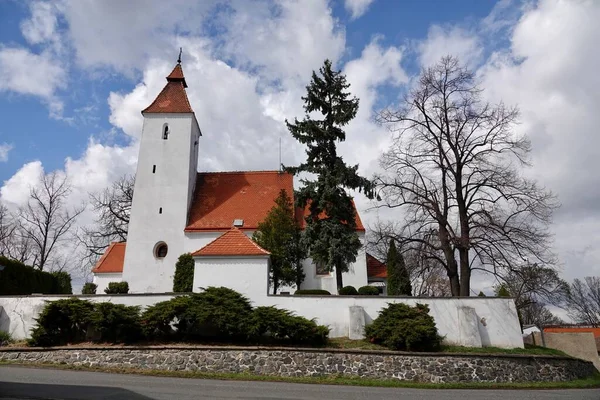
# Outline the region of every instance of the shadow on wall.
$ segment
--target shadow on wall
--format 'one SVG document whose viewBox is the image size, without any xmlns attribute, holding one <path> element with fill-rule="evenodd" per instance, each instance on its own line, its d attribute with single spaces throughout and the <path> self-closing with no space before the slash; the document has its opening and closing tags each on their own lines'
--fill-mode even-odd
<svg viewBox="0 0 600 400">
<path fill-rule="evenodd" d="M 2 306 L 0 306 L 0 332 L 6 332 L 10 333 L 10 318 Z"/>
<path fill-rule="evenodd" d="M 92 400 L 101 399 L 112 399 L 116 400 L 120 399 L 137 400 L 152 400 L 150 398 L 125 389 L 116 387 L 96 386 L 55 385 L 24 383 L 0 382 L 0 392 L 3 398 L 16 398 L 63 399 L 67 400 L 74 399 L 88 399 Z"/>
</svg>

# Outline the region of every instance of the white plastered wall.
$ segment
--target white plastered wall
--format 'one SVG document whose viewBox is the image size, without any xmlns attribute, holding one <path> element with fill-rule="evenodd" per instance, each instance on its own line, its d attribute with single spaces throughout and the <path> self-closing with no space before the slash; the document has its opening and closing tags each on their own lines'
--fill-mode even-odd
<svg viewBox="0 0 600 400">
<path fill-rule="evenodd" d="M 93 279 L 93 283 L 97 284 L 96 294 L 103 294 L 105 289 L 110 282 L 122 282 L 122 273 L 101 273 L 99 274 L 94 274 Z"/>
<path fill-rule="evenodd" d="M 144 120 L 129 227 L 123 274 L 123 280 L 129 282 L 130 293 L 154 293 L 172 291 L 175 264 L 179 256 L 185 252 L 184 241 L 184 231 L 187 221 L 189 205 L 192 198 L 197 174 L 197 153 L 200 132 L 194 114 L 145 114 Z M 168 252 L 165 258 L 156 258 L 154 252 L 155 247 L 160 241 L 168 245 Z M 164 124 L 169 124 L 169 135 L 167 141 L 162 138 Z"/>
<path fill-rule="evenodd" d="M 431 314 L 435 320 L 439 333 L 444 336 L 447 343 L 459 345 L 466 345 L 473 342 L 472 338 L 464 336 L 459 323 L 459 308 L 464 307 L 472 308 L 477 319 L 480 341 L 483 346 L 491 346 L 505 348 L 524 347 L 519 322 L 513 300 L 508 298 L 488 298 L 480 297 L 458 298 L 405 298 L 354 296 L 268 296 L 262 293 L 267 287 L 251 286 L 254 274 L 264 277 L 266 272 L 266 265 L 259 263 L 253 265 L 246 263 L 244 268 L 233 265 L 220 267 L 231 268 L 230 272 L 242 274 L 246 283 L 245 288 L 238 284 L 236 289 L 250 298 L 254 306 L 275 306 L 287 309 L 307 318 L 315 318 L 318 323 L 329 326 L 331 330 L 330 337 L 348 337 L 350 322 L 350 306 L 363 307 L 365 320 L 368 325 L 388 303 L 403 303 L 411 305 L 418 303 L 429 305 Z M 0 296 L 0 330 L 10 332 L 13 338 L 19 340 L 29 337 L 30 329 L 35 326 L 35 320 L 46 302 L 70 296 L 28 296 L 10 297 Z M 116 295 L 76 296 L 96 302 L 110 301 L 117 304 L 138 305 L 144 308 L 149 305 L 172 298 L 174 294 L 131 294 L 127 295 Z"/>
<path fill-rule="evenodd" d="M 269 259 L 267 256 L 250 256 L 246 257 L 194 257 L 195 264 L 193 286 L 193 291 L 198 292 L 205 288 L 212 286 L 218 287 L 224 286 L 244 294 L 251 299 L 263 298 L 267 296 L 268 286 L 268 275 L 267 275 Z"/>
</svg>

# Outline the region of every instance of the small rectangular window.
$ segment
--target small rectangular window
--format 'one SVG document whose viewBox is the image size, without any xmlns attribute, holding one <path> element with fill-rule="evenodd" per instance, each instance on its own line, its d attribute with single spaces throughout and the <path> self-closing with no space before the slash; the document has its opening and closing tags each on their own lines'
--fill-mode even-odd
<svg viewBox="0 0 600 400">
<path fill-rule="evenodd" d="M 162 214 L 162 207 L 160 207 L 159 210 L 159 214 Z"/>
<path fill-rule="evenodd" d="M 315 265 L 316 271 L 316 275 L 325 276 L 329 275 L 329 272 L 326 267 L 324 263 L 320 262 L 317 262 Z"/>
<path fill-rule="evenodd" d="M 156 170 L 156 165 L 153 165 L 152 172 L 154 174 Z"/>
</svg>

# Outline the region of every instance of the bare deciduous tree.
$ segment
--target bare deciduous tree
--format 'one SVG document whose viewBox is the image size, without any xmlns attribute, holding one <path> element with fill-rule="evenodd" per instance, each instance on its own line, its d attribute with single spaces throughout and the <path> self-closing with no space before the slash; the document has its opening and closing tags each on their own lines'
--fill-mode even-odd
<svg viewBox="0 0 600 400">
<path fill-rule="evenodd" d="M 404 209 L 406 215 L 400 234 L 401 241 L 408 246 L 418 245 L 428 259 L 435 260 L 444 268 L 450 283 L 452 295 L 469 296 L 472 270 L 479 269 L 496 274 L 527 262 L 553 266 L 556 258 L 550 249 L 551 235 L 547 228 L 557 203 L 553 194 L 522 175 L 519 167 L 527 166 L 530 143 L 528 138 L 513 131 L 518 115 L 518 110 L 501 104 L 492 105 L 481 100 L 481 90 L 475 83 L 473 73 L 461 66 L 456 58 L 446 56 L 436 65 L 423 71 L 415 88 L 407 94 L 401 108 L 385 110 L 379 114 L 379 120 L 394 132 L 393 146 L 381 157 L 381 165 L 386 172 L 376 178 L 385 206 Z"/>
<path fill-rule="evenodd" d="M 10 248 L 10 241 L 15 231 L 16 225 L 13 219 L 10 214 L 8 209 L 5 205 L 0 203 L 0 255 L 7 256 Z"/>
<path fill-rule="evenodd" d="M 600 277 L 585 277 L 583 281 L 579 279 L 575 279 L 573 283 L 570 285 L 569 294 L 567 298 L 567 308 L 572 318 L 578 322 L 596 327 L 600 327 Z"/>
<path fill-rule="evenodd" d="M 499 278 L 503 283 L 509 292 L 511 296 L 515 298 L 515 303 L 517 310 L 521 310 L 533 304 L 539 304 L 543 305 L 548 304 L 559 306 L 563 304 L 567 298 L 569 290 L 569 285 L 561 278 L 555 269 L 536 265 L 525 265 L 511 270 L 506 274 Z"/>
<path fill-rule="evenodd" d="M 98 257 L 102 255 L 110 243 L 114 241 L 126 241 L 135 180 L 134 176 L 126 175 L 113 183 L 111 187 L 106 189 L 99 193 L 94 193 L 90 194 L 90 203 L 97 217 L 93 226 L 82 228 L 78 235 L 80 242 L 85 246 L 86 252 L 84 257 L 87 261 L 92 262 Z"/>
<path fill-rule="evenodd" d="M 449 283 L 445 275 L 444 270 L 436 260 L 429 257 L 427 253 L 418 245 L 400 247 L 400 251 L 403 255 L 407 269 L 410 275 L 414 296 L 423 297 L 447 297 L 451 295 Z M 398 233 L 401 228 L 398 223 L 380 221 L 370 228 L 367 235 L 367 248 L 370 254 L 381 260 L 385 260 L 388 251 L 389 239 L 393 239 L 399 242 L 403 242 L 400 234 Z"/>
<path fill-rule="evenodd" d="M 65 203 L 71 191 L 67 178 L 55 173 L 41 175 L 38 184 L 30 189 L 30 197 L 26 205 L 19 210 L 18 217 L 19 227 L 18 231 L 19 241 L 24 244 L 23 248 L 31 249 L 34 258 L 28 260 L 32 266 L 42 270 L 47 266 L 56 249 L 57 244 L 67 239 L 68 234 L 73 226 L 77 217 L 83 212 L 83 207 L 70 207 Z"/>
<path fill-rule="evenodd" d="M 565 322 L 555 315 L 547 308 L 543 304 L 539 303 L 531 303 L 520 310 L 519 314 L 523 325 L 535 325 L 541 327 L 552 325 L 563 325 Z"/>
</svg>

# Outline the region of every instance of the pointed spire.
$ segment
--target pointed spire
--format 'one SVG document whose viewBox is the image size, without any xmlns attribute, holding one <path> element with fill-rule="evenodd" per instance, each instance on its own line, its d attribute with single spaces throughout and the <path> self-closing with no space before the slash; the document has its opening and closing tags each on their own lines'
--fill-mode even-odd
<svg viewBox="0 0 600 400">
<path fill-rule="evenodd" d="M 167 81 L 167 85 L 163 89 L 151 105 L 142 111 L 142 113 L 193 113 L 185 89 L 187 85 L 181 65 L 181 48 L 180 51 L 178 62 L 170 74 L 166 77 Z"/>
</svg>

